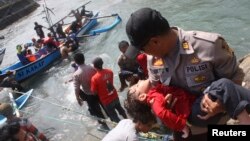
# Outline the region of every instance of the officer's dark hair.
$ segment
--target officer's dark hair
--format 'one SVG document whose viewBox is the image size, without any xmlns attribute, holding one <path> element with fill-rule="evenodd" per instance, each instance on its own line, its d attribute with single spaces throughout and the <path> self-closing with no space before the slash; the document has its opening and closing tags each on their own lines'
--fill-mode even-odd
<svg viewBox="0 0 250 141">
<path fill-rule="evenodd" d="M 76 53 L 74 56 L 74 60 L 76 64 L 81 65 L 85 63 L 85 58 L 83 53 Z"/>
<path fill-rule="evenodd" d="M 38 23 L 36 22 L 33 23 L 36 25 L 38 25 Z"/>
<path fill-rule="evenodd" d="M 129 45 L 130 44 L 126 41 L 124 40 L 120 42 L 119 43 L 118 47 L 121 48 L 128 47 Z"/>
<path fill-rule="evenodd" d="M 134 123 L 140 121 L 142 124 L 153 123 L 151 122 L 156 123 L 156 119 L 154 115 L 151 111 L 150 105 L 149 107 L 146 103 L 143 103 L 136 99 L 134 95 L 135 95 L 135 93 L 131 93 L 131 91 L 128 91 L 127 95 L 127 99 L 124 102 L 124 106 L 127 111 L 128 115 L 133 118 L 133 121 Z"/>
</svg>

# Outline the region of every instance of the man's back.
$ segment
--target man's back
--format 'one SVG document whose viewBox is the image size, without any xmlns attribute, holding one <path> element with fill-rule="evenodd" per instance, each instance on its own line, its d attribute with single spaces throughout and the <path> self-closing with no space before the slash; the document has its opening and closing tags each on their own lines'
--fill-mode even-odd
<svg viewBox="0 0 250 141">
<path fill-rule="evenodd" d="M 99 71 L 92 77 L 91 82 L 91 90 L 95 92 L 97 92 L 98 95 L 102 104 L 106 105 L 108 104 L 118 97 L 117 92 L 113 85 L 113 72 L 111 70 L 107 69 L 103 69 Z"/>
<path fill-rule="evenodd" d="M 75 91 L 78 91 L 79 92 L 80 87 L 78 86 L 82 86 L 83 91 L 87 94 L 92 94 L 91 89 L 90 91 L 91 86 L 90 85 L 92 76 L 96 73 L 96 70 L 92 67 L 89 65 L 87 65 L 83 64 L 78 67 L 78 69 L 74 74 L 74 85 Z"/>
</svg>

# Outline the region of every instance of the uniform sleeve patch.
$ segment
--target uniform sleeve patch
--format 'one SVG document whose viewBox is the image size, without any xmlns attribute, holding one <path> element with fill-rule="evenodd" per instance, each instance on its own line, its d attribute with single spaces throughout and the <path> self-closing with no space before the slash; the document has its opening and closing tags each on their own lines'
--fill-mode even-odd
<svg viewBox="0 0 250 141">
<path fill-rule="evenodd" d="M 162 58 L 158 58 L 154 57 L 153 60 L 152 65 L 155 66 L 163 66 L 164 64 Z"/>
<path fill-rule="evenodd" d="M 182 48 L 185 50 L 188 50 L 189 49 L 189 45 L 188 42 L 184 41 L 182 44 Z"/>
</svg>

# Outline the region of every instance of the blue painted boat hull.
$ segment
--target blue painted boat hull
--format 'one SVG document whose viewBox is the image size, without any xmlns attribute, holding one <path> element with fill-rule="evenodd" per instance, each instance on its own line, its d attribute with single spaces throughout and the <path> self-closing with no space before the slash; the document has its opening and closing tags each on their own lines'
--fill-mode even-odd
<svg viewBox="0 0 250 141">
<path fill-rule="evenodd" d="M 28 78 L 43 70 L 50 65 L 50 64 L 61 56 L 60 51 L 61 50 L 57 49 L 52 52 L 44 57 L 39 59 L 36 61 L 23 66 L 21 62 L 19 61 L 11 66 L 8 67 L 2 70 L 2 72 L 3 74 L 7 72 L 9 70 L 15 70 L 16 73 L 14 79 L 19 82 L 23 81 Z"/>
<path fill-rule="evenodd" d="M 31 95 L 33 91 L 33 89 L 30 90 L 16 99 L 15 100 L 15 101 L 17 105 L 18 109 L 21 109 L 27 101 Z M 7 120 L 4 116 L 0 115 L 0 126 L 2 124 Z"/>
<path fill-rule="evenodd" d="M 91 30 L 89 33 L 91 35 L 95 35 L 101 33 L 106 32 L 112 29 L 122 21 L 122 20 L 119 15 L 118 15 L 115 20 L 112 24 L 98 29 Z"/>
<path fill-rule="evenodd" d="M 24 66 L 23 66 L 21 62 L 19 61 L 12 65 L 8 67 L 1 70 L 3 75 L 4 74 L 10 70 L 15 70 L 16 74 L 14 79 L 19 82 L 21 82 L 43 70 L 46 68 L 53 62 L 61 56 L 59 48 L 46 56 L 37 60 L 37 61 L 30 63 Z M 96 21 L 98 20 L 94 19 L 92 20 L 91 20 L 82 27 L 76 34 L 77 37 L 77 35 L 82 36 L 80 35 L 85 34 L 89 31 L 95 26 L 96 26 L 98 22 Z M 93 16 L 96 17 L 97 17 L 99 13 L 98 11 L 98 13 Z"/>
</svg>

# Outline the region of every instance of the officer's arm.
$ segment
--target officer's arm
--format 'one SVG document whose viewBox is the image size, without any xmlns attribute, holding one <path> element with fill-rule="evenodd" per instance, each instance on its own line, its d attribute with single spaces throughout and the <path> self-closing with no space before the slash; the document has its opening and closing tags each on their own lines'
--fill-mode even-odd
<svg viewBox="0 0 250 141">
<path fill-rule="evenodd" d="M 241 68 L 240 69 L 235 55 L 233 51 L 228 45 L 224 39 L 220 38 L 214 43 L 216 44 L 216 48 L 214 51 L 214 57 L 213 61 L 214 67 L 214 71 L 217 77 L 220 78 L 226 78 L 230 79 L 236 83 L 240 85 L 242 85 L 241 84 L 243 80 L 244 74 Z"/>
<path fill-rule="evenodd" d="M 159 82 L 160 81 L 159 76 L 153 73 L 153 71 L 152 73 L 150 69 L 148 69 L 148 74 L 149 78 L 147 79 L 149 79 L 152 86 L 156 86 Z"/>
<path fill-rule="evenodd" d="M 160 81 L 160 77 L 156 72 L 155 74 L 154 69 L 152 69 L 148 66 L 150 66 L 148 61 L 147 63 L 148 77 L 149 80 L 151 84 L 151 86 L 156 86 Z"/>
</svg>

